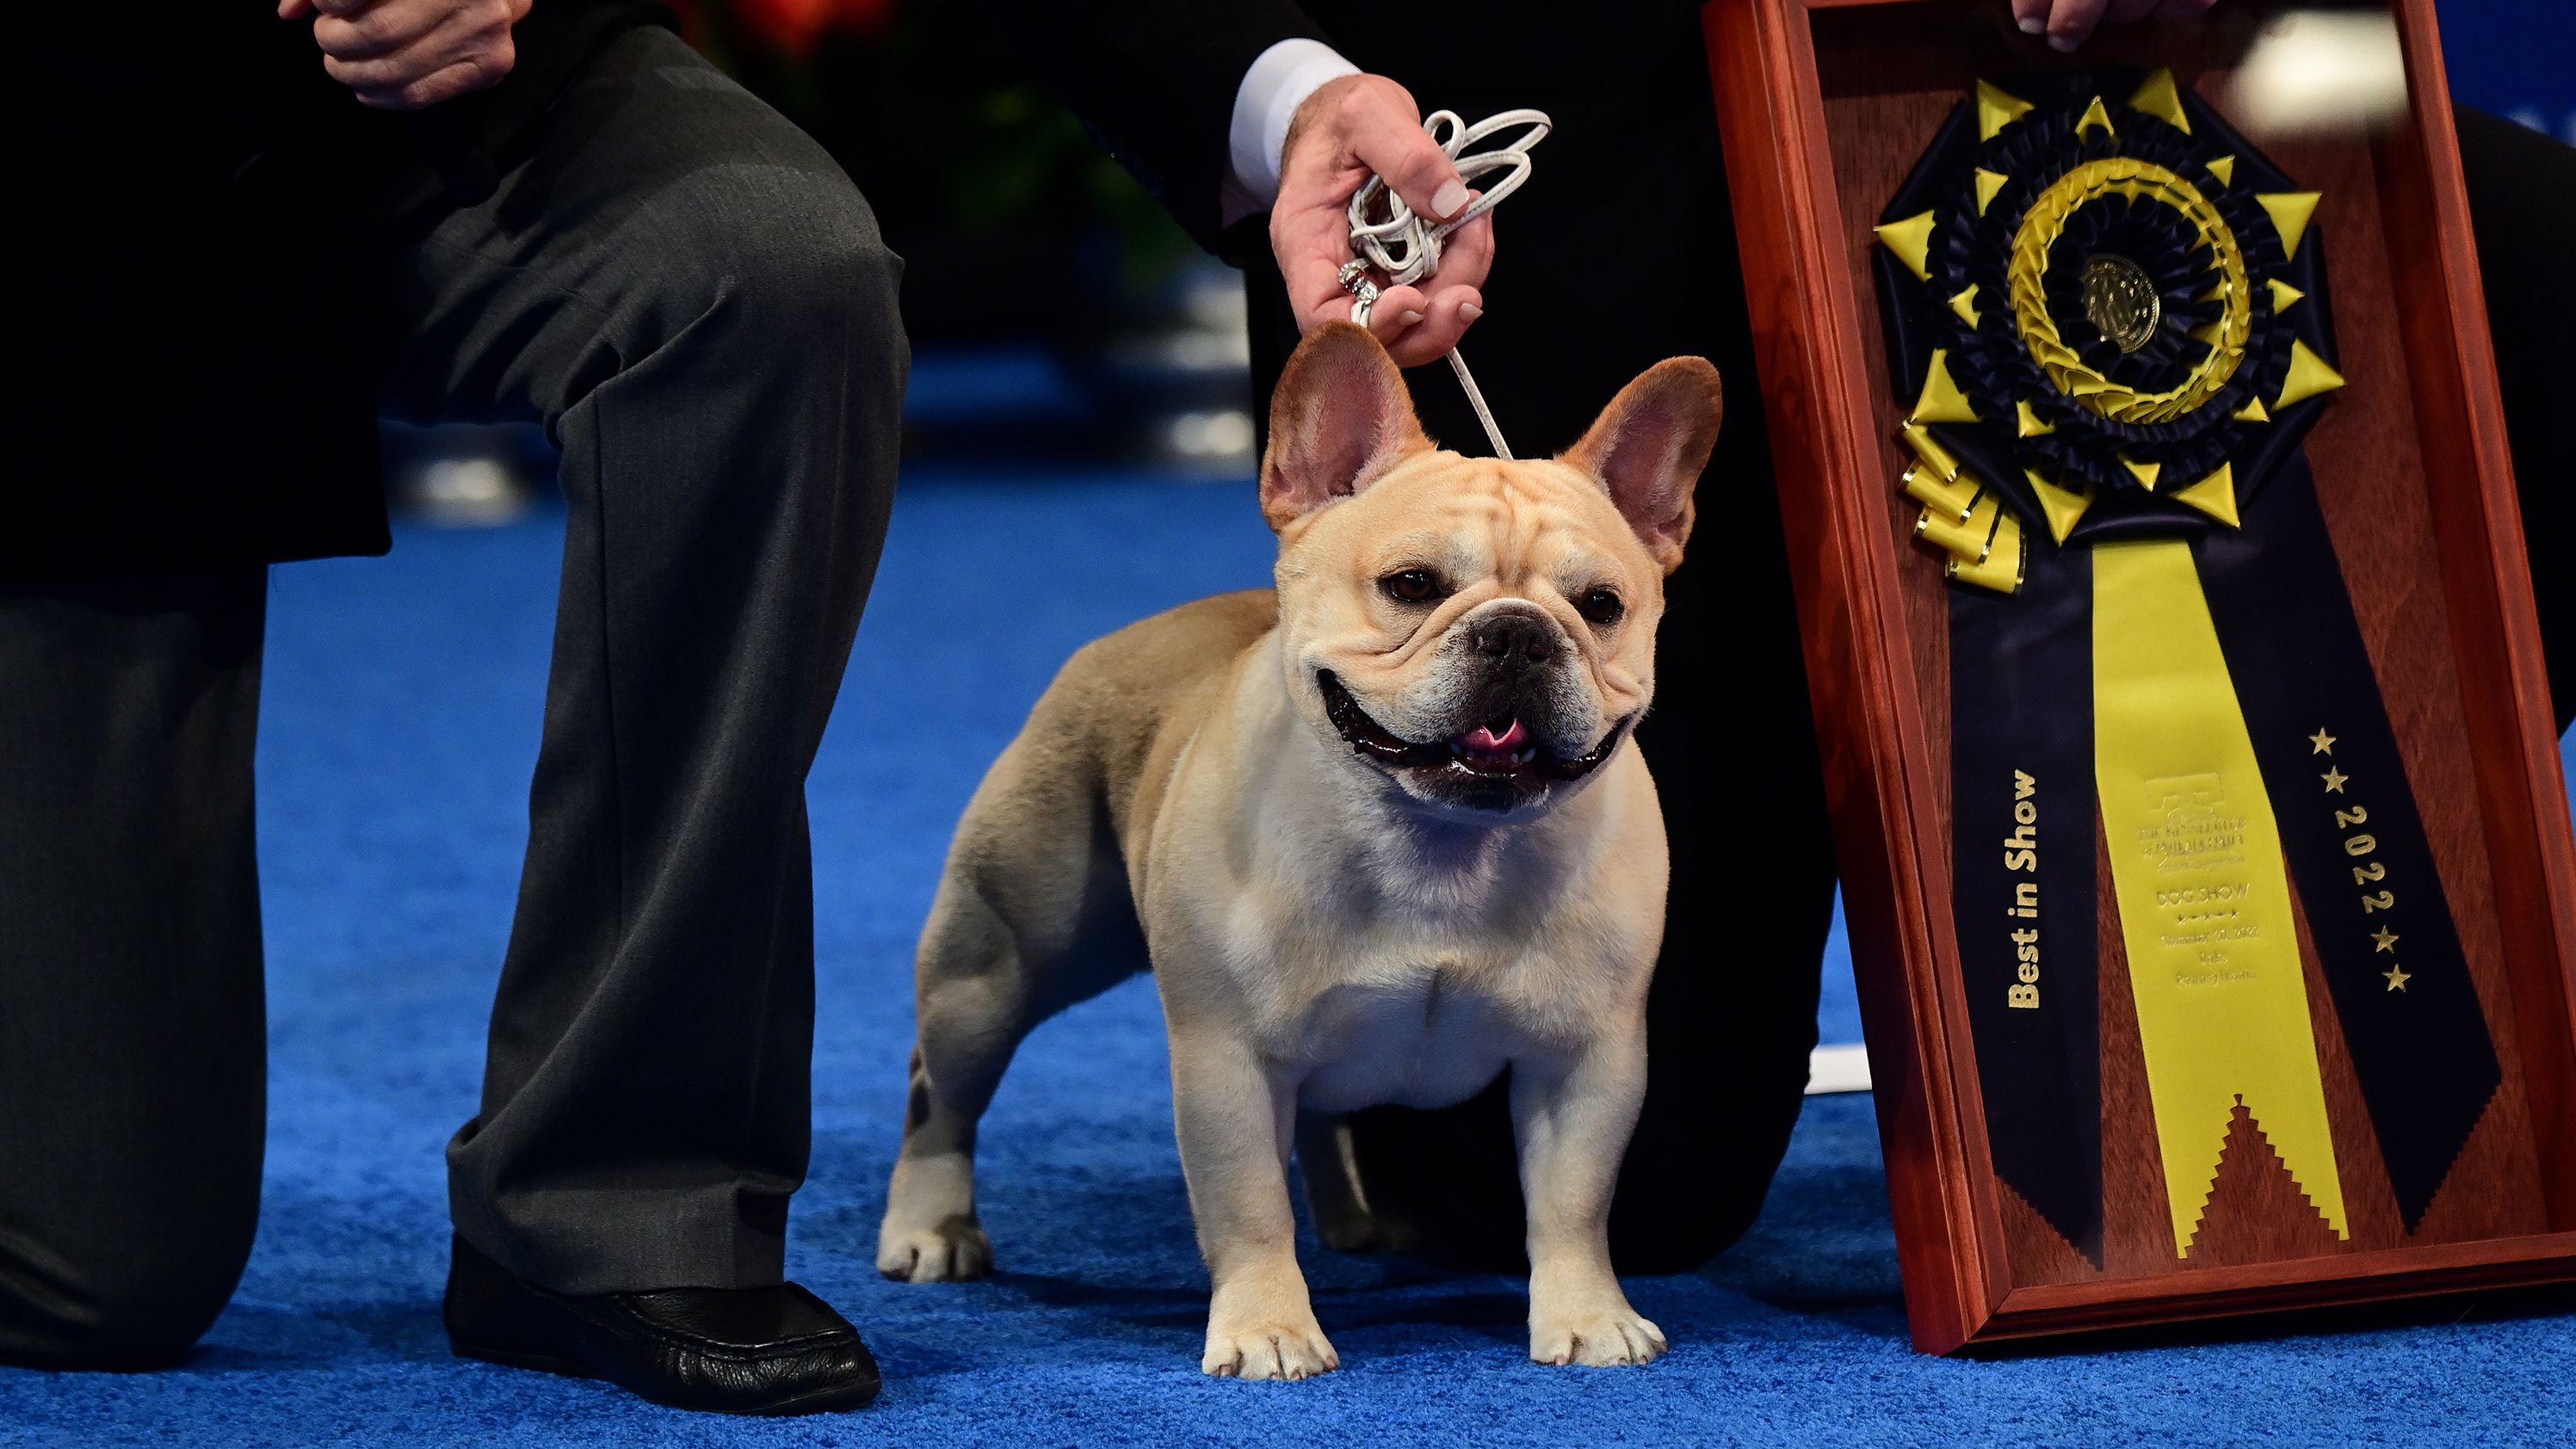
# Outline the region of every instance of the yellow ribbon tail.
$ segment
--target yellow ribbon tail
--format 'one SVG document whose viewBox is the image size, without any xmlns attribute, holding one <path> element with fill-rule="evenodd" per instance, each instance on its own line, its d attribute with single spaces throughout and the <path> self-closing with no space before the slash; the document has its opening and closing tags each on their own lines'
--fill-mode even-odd
<svg viewBox="0 0 2576 1449">
<path fill-rule="evenodd" d="M 2211 1191 L 2237 1098 L 2336 1235 L 2348 1237 L 2348 1222 L 2333 1150 L 2277 822 L 2187 543 L 2161 540 L 2102 544 L 2092 550 L 2096 781 L 2178 1256 L 2188 1249 Z"/>
</svg>

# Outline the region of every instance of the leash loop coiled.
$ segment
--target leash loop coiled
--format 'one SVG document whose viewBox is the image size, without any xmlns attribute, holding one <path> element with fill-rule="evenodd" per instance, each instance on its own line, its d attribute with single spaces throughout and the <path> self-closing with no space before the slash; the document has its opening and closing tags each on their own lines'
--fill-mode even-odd
<svg viewBox="0 0 2576 1449">
<path fill-rule="evenodd" d="M 1348 208 L 1353 252 L 1387 277 L 1386 286 L 1409 285 L 1436 269 L 1446 236 L 1491 210 L 1528 180 L 1534 168 L 1529 151 L 1551 134 L 1552 121 L 1544 112 L 1527 108 L 1504 111 L 1468 127 L 1454 111 L 1439 110 L 1426 117 L 1422 125 L 1467 183 L 1482 191 L 1459 215 L 1436 225 L 1426 223 L 1376 174 L 1353 195 Z M 1526 128 L 1526 134 L 1488 150 L 1470 152 L 1469 147 L 1515 128 Z M 1497 172 L 1505 173 L 1489 184 L 1480 180 Z"/>
<path fill-rule="evenodd" d="M 1437 268 L 1444 240 L 1459 228 L 1490 211 L 1529 179 L 1534 167 L 1528 152 L 1552 132 L 1552 120 L 1542 111 L 1525 108 L 1500 112 L 1470 127 L 1452 110 L 1434 111 L 1422 124 L 1464 180 L 1472 184 L 1501 172 L 1457 216 L 1433 225 L 1414 213 L 1380 176 L 1372 174 L 1349 202 L 1350 243 L 1356 258 L 1342 269 L 1341 283 L 1354 294 L 1352 320 L 1365 327 L 1382 287 L 1368 272 L 1383 273 L 1385 286 L 1410 285 Z M 1500 459 L 1513 457 L 1458 348 L 1452 347 L 1446 358 Z M 1499 134 L 1521 128 L 1525 133 L 1485 151 L 1467 149 Z"/>
</svg>

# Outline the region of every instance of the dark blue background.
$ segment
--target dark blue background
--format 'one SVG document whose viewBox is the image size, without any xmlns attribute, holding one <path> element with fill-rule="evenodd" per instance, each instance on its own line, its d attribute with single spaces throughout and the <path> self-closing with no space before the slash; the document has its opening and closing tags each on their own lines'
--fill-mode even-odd
<svg viewBox="0 0 2576 1449">
<path fill-rule="evenodd" d="M 2567 0 L 2450 0 L 2437 6 L 2452 92 L 2457 100 L 2534 125 L 2576 145 L 2576 5 Z"/>
</svg>

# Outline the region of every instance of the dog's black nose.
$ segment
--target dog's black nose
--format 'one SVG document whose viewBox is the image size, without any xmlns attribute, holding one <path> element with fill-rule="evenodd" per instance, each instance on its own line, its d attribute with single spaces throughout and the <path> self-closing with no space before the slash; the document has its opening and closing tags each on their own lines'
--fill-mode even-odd
<svg viewBox="0 0 2576 1449">
<path fill-rule="evenodd" d="M 1478 654 L 1503 664 L 1523 666 L 1548 662 L 1556 652 L 1554 632 L 1546 620 L 1519 613 L 1505 613 L 1475 624 L 1470 631 L 1470 644 Z"/>
</svg>

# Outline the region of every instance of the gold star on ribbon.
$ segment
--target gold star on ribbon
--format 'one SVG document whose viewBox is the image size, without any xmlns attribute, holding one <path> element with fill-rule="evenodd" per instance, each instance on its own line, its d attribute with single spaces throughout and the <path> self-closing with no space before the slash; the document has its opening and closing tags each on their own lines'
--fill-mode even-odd
<svg viewBox="0 0 2576 1449">
<path fill-rule="evenodd" d="M 2398 934 L 2383 927 L 2372 934 L 2376 952 L 2391 952 L 2399 938 Z"/>
<path fill-rule="evenodd" d="M 2312 754 L 2330 754 L 2336 739 L 2321 728 L 2315 735 L 2308 737 L 2312 745 Z"/>
<path fill-rule="evenodd" d="M 2344 785 L 2349 778 L 2338 769 L 2330 767 L 2329 771 L 2320 776 L 2327 793 L 2342 793 Z"/>
<path fill-rule="evenodd" d="M 2411 974 L 2404 971 L 2401 965 L 2393 965 L 2389 971 L 2381 973 L 2388 982 L 2387 991 L 2405 991 L 2406 982 L 2411 979 Z"/>
</svg>

